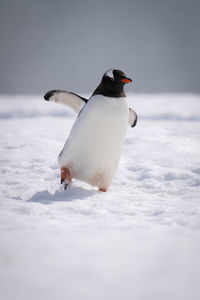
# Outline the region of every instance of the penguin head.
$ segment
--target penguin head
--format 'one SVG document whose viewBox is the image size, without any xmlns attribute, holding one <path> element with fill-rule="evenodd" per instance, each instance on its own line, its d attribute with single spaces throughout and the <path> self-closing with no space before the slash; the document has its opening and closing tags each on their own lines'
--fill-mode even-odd
<svg viewBox="0 0 200 300">
<path fill-rule="evenodd" d="M 127 77 L 123 71 L 115 69 L 109 69 L 103 76 L 100 84 L 97 88 L 93 94 L 94 95 L 101 94 L 105 96 L 111 97 L 115 97 L 117 98 L 126 96 L 124 90 L 124 85 L 127 83 L 131 83 L 132 81 L 131 79 Z"/>
<path fill-rule="evenodd" d="M 123 71 L 115 69 L 110 69 L 104 74 L 102 80 L 104 84 L 109 86 L 112 87 L 123 86 L 127 83 L 131 83 L 132 81 L 132 79 L 126 77 L 125 73 Z"/>
</svg>

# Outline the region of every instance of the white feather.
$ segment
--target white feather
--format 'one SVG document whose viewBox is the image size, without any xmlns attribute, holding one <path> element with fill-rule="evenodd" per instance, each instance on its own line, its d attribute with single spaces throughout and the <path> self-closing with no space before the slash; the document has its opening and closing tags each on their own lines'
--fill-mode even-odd
<svg viewBox="0 0 200 300">
<path fill-rule="evenodd" d="M 85 104 L 85 103 L 79 96 L 69 92 L 65 91 L 61 91 L 57 90 L 50 98 L 49 101 L 54 101 L 55 103 L 59 103 L 67 106 L 73 110 L 74 112 L 79 113 L 81 109 L 82 109 Z"/>
<path fill-rule="evenodd" d="M 129 108 L 129 113 L 128 124 L 132 127 L 134 127 L 136 125 L 137 121 L 137 115 L 133 109 L 131 108 Z"/>
<path fill-rule="evenodd" d="M 113 98 L 96 95 L 91 98 L 77 119 L 73 126 L 68 139 L 65 144 L 63 149 L 58 159 L 60 166 L 67 167 L 70 171 L 73 177 L 99 187 L 107 189 L 111 183 L 117 168 L 121 152 L 122 145 L 124 140 L 128 123 L 128 106 L 125 98 Z"/>
<path fill-rule="evenodd" d="M 106 76 L 110 77 L 110 78 L 114 79 L 113 70 L 112 68 L 111 70 L 110 70 L 106 72 Z"/>
</svg>

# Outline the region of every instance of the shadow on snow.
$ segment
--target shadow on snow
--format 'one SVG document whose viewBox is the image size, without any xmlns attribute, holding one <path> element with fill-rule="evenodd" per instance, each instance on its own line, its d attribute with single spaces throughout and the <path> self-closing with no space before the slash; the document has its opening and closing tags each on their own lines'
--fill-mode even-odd
<svg viewBox="0 0 200 300">
<path fill-rule="evenodd" d="M 61 201 L 64 202 L 68 202 L 78 200 L 82 200 L 97 193 L 97 191 L 93 190 L 88 190 L 81 187 L 70 187 L 69 189 L 65 190 L 58 190 L 53 194 L 49 193 L 49 191 L 48 190 L 37 192 L 29 199 L 28 198 L 27 202 L 35 202 L 45 204 L 52 204 L 52 203 Z"/>
</svg>

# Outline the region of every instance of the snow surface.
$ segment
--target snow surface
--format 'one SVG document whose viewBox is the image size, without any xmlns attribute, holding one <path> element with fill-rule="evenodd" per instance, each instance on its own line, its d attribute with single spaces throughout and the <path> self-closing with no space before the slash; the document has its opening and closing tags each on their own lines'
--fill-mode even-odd
<svg viewBox="0 0 200 300">
<path fill-rule="evenodd" d="M 0 129 L 1 133 L 0 184 L 0 300 L 21 299 L 67 299 L 71 300 L 88 299 L 141 300 L 170 299 L 200 299 L 200 144 L 200 95 L 129 95 L 130 106 L 138 113 L 139 120 L 137 126 L 128 130 L 119 167 L 113 183 L 107 193 L 102 193 L 84 183 L 75 181 L 70 189 L 63 191 L 59 183 L 60 179 L 57 157 L 64 144 L 76 116 L 64 107 L 54 103 L 45 102 L 41 96 L 0 96 Z"/>
</svg>

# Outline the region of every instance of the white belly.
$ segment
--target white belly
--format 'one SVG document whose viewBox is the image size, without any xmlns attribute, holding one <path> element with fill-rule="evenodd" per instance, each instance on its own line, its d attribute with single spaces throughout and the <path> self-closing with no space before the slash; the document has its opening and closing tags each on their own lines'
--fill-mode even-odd
<svg viewBox="0 0 200 300">
<path fill-rule="evenodd" d="M 108 188 L 115 174 L 119 160 L 122 146 L 125 137 L 128 120 L 128 107 L 125 98 L 113 98 L 96 95 L 90 99 L 73 126 L 69 136 L 58 159 L 59 165 L 63 167 L 67 167 L 70 171 L 72 177 L 82 180 L 102 188 Z"/>
</svg>

